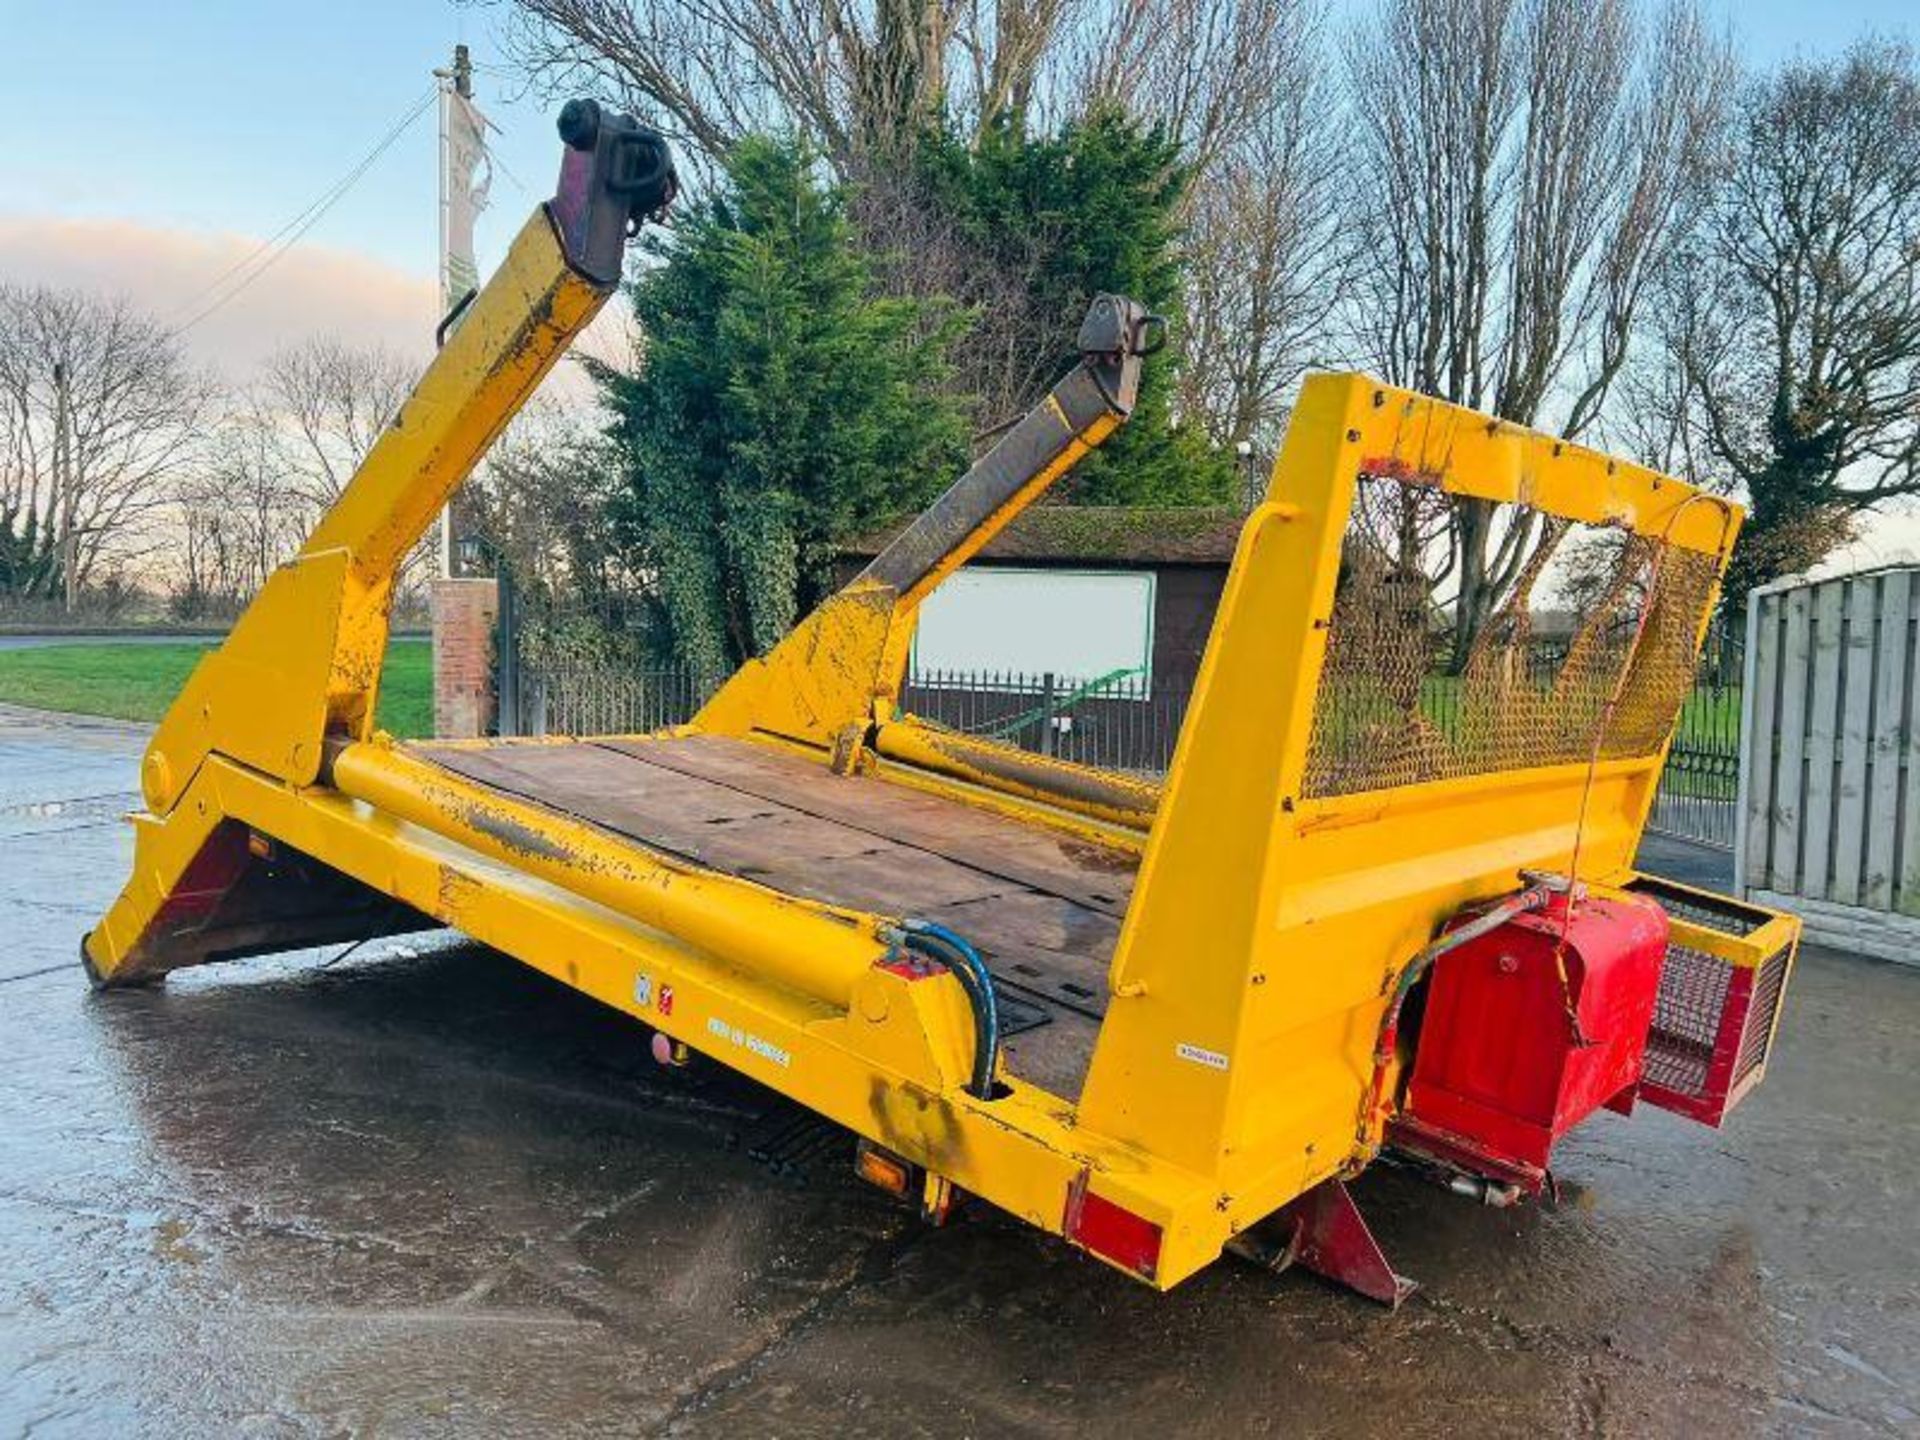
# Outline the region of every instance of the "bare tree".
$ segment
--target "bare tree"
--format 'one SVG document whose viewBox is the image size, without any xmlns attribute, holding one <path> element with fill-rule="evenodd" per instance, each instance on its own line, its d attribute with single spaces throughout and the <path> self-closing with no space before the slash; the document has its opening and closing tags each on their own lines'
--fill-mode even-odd
<svg viewBox="0 0 1920 1440">
<path fill-rule="evenodd" d="M 1648 314 L 1638 326 L 1628 358 L 1615 383 L 1612 401 L 1592 429 L 1607 450 L 1632 456 L 1657 471 L 1682 476 L 1715 492 L 1728 493 L 1735 487 L 1729 473 L 1706 445 L 1698 424 L 1697 384 L 1679 361 L 1680 328 L 1684 323 L 1674 296 L 1688 263 L 1685 249 L 1667 258 L 1651 282 Z"/>
<path fill-rule="evenodd" d="M 382 349 L 356 347 L 328 336 L 295 343 L 269 357 L 253 387 L 230 401 L 227 411 L 207 432 L 191 466 L 184 468 L 169 493 L 178 545 L 175 568 L 175 607 L 203 610 L 236 610 L 299 546 L 320 515 L 333 504 L 408 395 L 416 368 L 404 358 Z M 424 541 L 402 568 L 400 585 L 409 596 L 424 572 L 433 544 Z"/>
<path fill-rule="evenodd" d="M 1349 291 L 1355 259 L 1342 185 L 1343 158 L 1334 129 L 1335 109 L 1324 72 L 1318 15 L 1296 6 L 1290 22 L 1258 33 L 1265 98 L 1233 125 L 1213 131 L 1219 150 L 1190 190 L 1184 250 L 1187 275 L 1181 409 L 1201 420 L 1219 445 L 1248 443 L 1262 455 L 1275 449 L 1284 401 L 1313 357 L 1326 354 L 1330 319 Z M 1269 17 L 1282 17 L 1287 7 L 1273 6 Z"/>
<path fill-rule="evenodd" d="M 1062 316 L 1035 314 L 1031 284 L 1057 234 L 1039 222 L 1019 234 L 1000 237 L 1001 243 L 991 255 L 978 246 L 911 174 L 872 172 L 853 195 L 850 210 L 860 236 L 873 261 L 876 282 L 885 293 L 931 300 L 944 297 L 966 308 L 972 316 L 966 340 L 956 357 L 955 385 L 974 400 L 978 416 L 987 428 L 1024 411 L 1052 382 L 1064 341 Z"/>
<path fill-rule="evenodd" d="M 1073 26 L 1061 27 L 1039 83 L 1050 119 L 1065 120 L 1107 103 L 1162 126 L 1180 143 L 1186 164 L 1200 174 L 1248 140 L 1265 140 L 1285 110 L 1297 107 L 1300 86 L 1312 86 L 1311 66 L 1301 63 L 1315 53 L 1320 11 L 1316 0 L 1099 0 L 1081 7 Z"/>
<path fill-rule="evenodd" d="M 313 510 L 286 461 L 287 437 L 268 412 L 249 404 L 224 419 L 210 437 L 199 461 L 182 479 L 176 490 L 179 541 L 173 607 L 189 619 L 212 613 L 236 613 L 299 544 Z"/>
<path fill-rule="evenodd" d="M 113 557 L 126 558 L 150 540 L 149 524 L 168 502 L 173 478 L 188 465 L 212 392 L 208 380 L 190 367 L 172 335 L 121 297 L 104 298 L 42 286 L 0 285 L 0 488 L 0 512 L 33 517 L 39 534 L 54 534 L 68 607 Z"/>
<path fill-rule="evenodd" d="M 623 457 L 603 433 L 610 417 L 597 405 L 567 405 L 548 397 L 538 397 L 503 432 L 462 493 L 461 504 L 477 530 L 488 537 L 521 584 L 584 597 L 606 593 L 625 579 L 624 550 L 606 522 L 607 501 L 627 480 Z"/>
<path fill-rule="evenodd" d="M 1595 423 L 1622 368 L 1653 270 L 1679 240 L 1713 156 L 1734 77 L 1730 52 L 1684 0 L 1649 16 L 1629 0 L 1382 0 L 1370 24 L 1348 39 L 1348 69 L 1360 131 L 1359 180 L 1370 201 L 1362 232 L 1367 274 L 1356 311 L 1357 339 L 1365 358 L 1396 383 L 1529 424 L 1546 423 L 1574 435 Z M 1548 537 L 1537 516 L 1522 513 L 1508 523 L 1486 502 L 1462 501 L 1453 511 L 1454 664 L 1463 665 L 1476 637 Z"/>
<path fill-rule="evenodd" d="M 927 195 L 906 155 L 936 122 L 977 145 L 987 125 L 1056 127 L 1110 107 L 1162 127 L 1195 177 L 1186 190 L 1196 258 L 1208 281 L 1190 289 L 1191 378 L 1175 399 L 1218 433 L 1239 437 L 1269 418 L 1303 361 L 1303 341 L 1338 294 L 1328 232 L 1332 159 L 1324 140 L 1336 116 L 1317 74 L 1320 0 L 834 0 L 513 0 L 512 53 L 537 87 L 608 92 L 668 123 L 709 167 L 745 132 L 773 128 L 803 133 L 854 191 L 853 215 L 891 293 L 953 297 L 976 315 L 960 375 L 988 424 L 1022 410 L 1043 388 L 1078 315 L 1033 314 L 1028 283 L 1051 239 L 1037 226 L 1023 238 L 1031 254 L 981 253 Z M 1251 246 L 1270 291 L 1259 295 L 1234 250 Z"/>
<path fill-rule="evenodd" d="M 168 598 L 170 612 L 176 620 L 198 620 L 235 613 L 247 593 L 239 578 L 239 557 L 244 549 L 233 532 L 231 513 L 222 502 L 225 498 L 205 483 L 191 482 L 181 487 L 181 512 Z"/>
<path fill-rule="evenodd" d="M 634 104 L 667 125 L 709 165 L 743 134 L 770 129 L 793 129 L 811 138 L 844 178 L 859 178 L 939 119 L 975 136 L 983 125 L 1035 115 L 1053 125 L 1112 102 L 1167 127 L 1201 168 L 1283 102 L 1304 0 L 789 0 L 514 0 L 509 50 L 534 84 L 551 93 L 597 90 Z"/>
<path fill-rule="evenodd" d="M 1673 351 L 1706 447 L 1750 497 L 1751 513 L 1727 585 L 1729 595 L 1815 564 L 1851 534 L 1858 518 L 1892 500 L 1920 493 L 1920 66 L 1906 44 L 1862 42 L 1837 61 L 1795 63 L 1750 86 L 1741 102 L 1734 151 L 1698 242 L 1675 273 L 1669 301 Z"/>
<path fill-rule="evenodd" d="M 419 367 L 392 351 L 377 347 L 359 347 L 322 335 L 278 351 L 267 362 L 254 396 L 254 413 L 272 428 L 286 481 L 318 512 L 333 502 L 409 394 Z"/>
<path fill-rule="evenodd" d="M 790 128 L 812 137 L 843 175 L 857 170 L 862 156 L 910 144 L 918 129 L 941 114 L 982 117 L 1025 105 L 1059 25 L 1082 0 L 738 0 L 515 0 L 510 51 L 535 84 L 553 92 L 592 89 L 637 105 L 689 146 L 696 164 L 712 165 L 743 133 Z"/>
</svg>

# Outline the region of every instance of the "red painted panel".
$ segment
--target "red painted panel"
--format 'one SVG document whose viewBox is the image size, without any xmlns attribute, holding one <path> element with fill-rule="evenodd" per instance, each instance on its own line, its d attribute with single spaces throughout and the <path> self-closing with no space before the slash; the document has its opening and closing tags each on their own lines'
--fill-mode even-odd
<svg viewBox="0 0 1920 1440">
<path fill-rule="evenodd" d="M 1554 1141 L 1590 1114 L 1638 1083 L 1668 933 L 1667 917 L 1654 901 L 1641 897 L 1585 899 L 1572 906 L 1561 896 L 1545 911 L 1524 915 L 1442 957 L 1433 967 L 1406 1106 L 1414 1119 L 1479 1145 L 1499 1161 L 1545 1168 Z"/>
</svg>

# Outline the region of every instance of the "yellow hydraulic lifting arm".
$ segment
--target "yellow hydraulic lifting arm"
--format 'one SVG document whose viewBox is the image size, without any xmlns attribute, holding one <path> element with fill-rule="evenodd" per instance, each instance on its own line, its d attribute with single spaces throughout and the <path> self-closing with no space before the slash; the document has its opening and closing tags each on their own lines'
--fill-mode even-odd
<svg viewBox="0 0 1920 1440">
<path fill-rule="evenodd" d="M 1097 295 L 1076 338 L 1082 361 L 850 583 L 820 605 L 764 658 L 747 662 L 691 722 L 696 731 L 742 735 L 758 732 L 821 749 L 835 750 L 842 765 L 869 742 L 872 725 L 891 719 L 919 608 L 926 597 L 1129 418 L 1137 398 L 1141 361 L 1165 342 L 1165 321 L 1126 297 Z M 1139 799 L 1129 795 L 1116 803 L 1123 810 Z"/>
<path fill-rule="evenodd" d="M 617 286 L 628 230 L 663 209 L 675 191 L 674 169 L 664 139 L 624 116 L 605 115 L 591 102 L 573 102 L 561 115 L 566 151 L 557 195 L 529 217 L 496 275 L 473 299 L 433 363 L 297 556 L 273 575 L 220 649 L 206 659 L 165 718 L 147 755 L 142 784 L 151 813 L 165 815 L 208 753 L 217 752 L 299 784 L 318 776 L 325 736 L 369 734 L 387 635 L 392 586 L 402 562 L 496 436 Z"/>
<path fill-rule="evenodd" d="M 286 784 L 308 786 L 321 776 L 328 745 L 371 735 L 394 583 L 404 559 L 498 434 L 618 286 L 626 241 L 640 224 L 661 214 L 677 189 L 670 150 L 657 132 L 578 100 L 564 109 L 559 126 L 566 146 L 557 193 L 527 220 L 498 271 L 468 304 L 438 355 L 297 556 L 274 573 L 222 645 L 202 662 L 159 726 L 143 761 L 142 788 L 148 811 L 140 842 L 148 845 L 153 822 L 167 820 L 209 757 L 218 755 Z M 166 967 L 150 950 L 162 940 L 152 924 L 182 878 L 141 862 L 129 887 L 86 944 L 87 961 L 100 978 Z"/>
</svg>

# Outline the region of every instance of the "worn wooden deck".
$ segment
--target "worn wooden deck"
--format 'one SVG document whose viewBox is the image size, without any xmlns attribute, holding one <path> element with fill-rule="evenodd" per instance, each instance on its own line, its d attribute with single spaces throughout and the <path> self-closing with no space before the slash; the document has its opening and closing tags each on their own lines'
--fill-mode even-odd
<svg viewBox="0 0 1920 1440">
<path fill-rule="evenodd" d="M 477 784 L 578 818 L 655 850 L 791 894 L 872 912 L 940 921 L 968 938 L 989 962 L 1012 1030 L 1005 1049 L 1013 1073 L 1067 1098 L 1077 1097 L 1107 998 L 1107 969 L 1134 882 L 1135 856 L 1027 826 L 998 814 L 872 777 L 841 777 L 804 758 L 757 743 L 712 736 L 670 738 L 612 738 L 559 743 L 411 747 L 414 753 Z"/>
</svg>

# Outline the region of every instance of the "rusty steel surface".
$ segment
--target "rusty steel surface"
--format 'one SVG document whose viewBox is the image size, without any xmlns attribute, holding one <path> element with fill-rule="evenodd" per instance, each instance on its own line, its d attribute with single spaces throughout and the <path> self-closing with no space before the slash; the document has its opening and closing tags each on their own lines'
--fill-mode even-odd
<svg viewBox="0 0 1920 1440">
<path fill-rule="evenodd" d="M 1080 337 L 1081 343 L 1111 344 L 1112 349 L 1084 354 L 1082 366 L 1071 372 L 955 484 L 872 560 L 861 577 L 905 595 L 958 564 L 984 545 L 1025 491 L 1079 457 L 1088 436 L 1130 414 L 1136 399 L 1140 358 L 1150 351 L 1145 334 L 1150 318 L 1164 330 L 1164 324 L 1132 301 L 1104 294 L 1095 299 Z"/>
<path fill-rule="evenodd" d="M 412 745 L 409 752 L 476 783 L 590 823 L 655 850 L 790 894 L 875 913 L 935 920 L 958 929 L 980 948 L 998 983 L 1044 1009 L 1047 1023 L 1010 1038 L 1006 1048 L 1012 1071 L 1070 1100 L 1077 1093 L 1107 999 L 1106 974 L 1133 879 L 1133 855 L 1045 833 L 1003 816 L 868 777 L 837 776 L 818 764 L 753 743 L 703 735 L 665 739 L 588 741 L 570 744 Z"/>
</svg>

